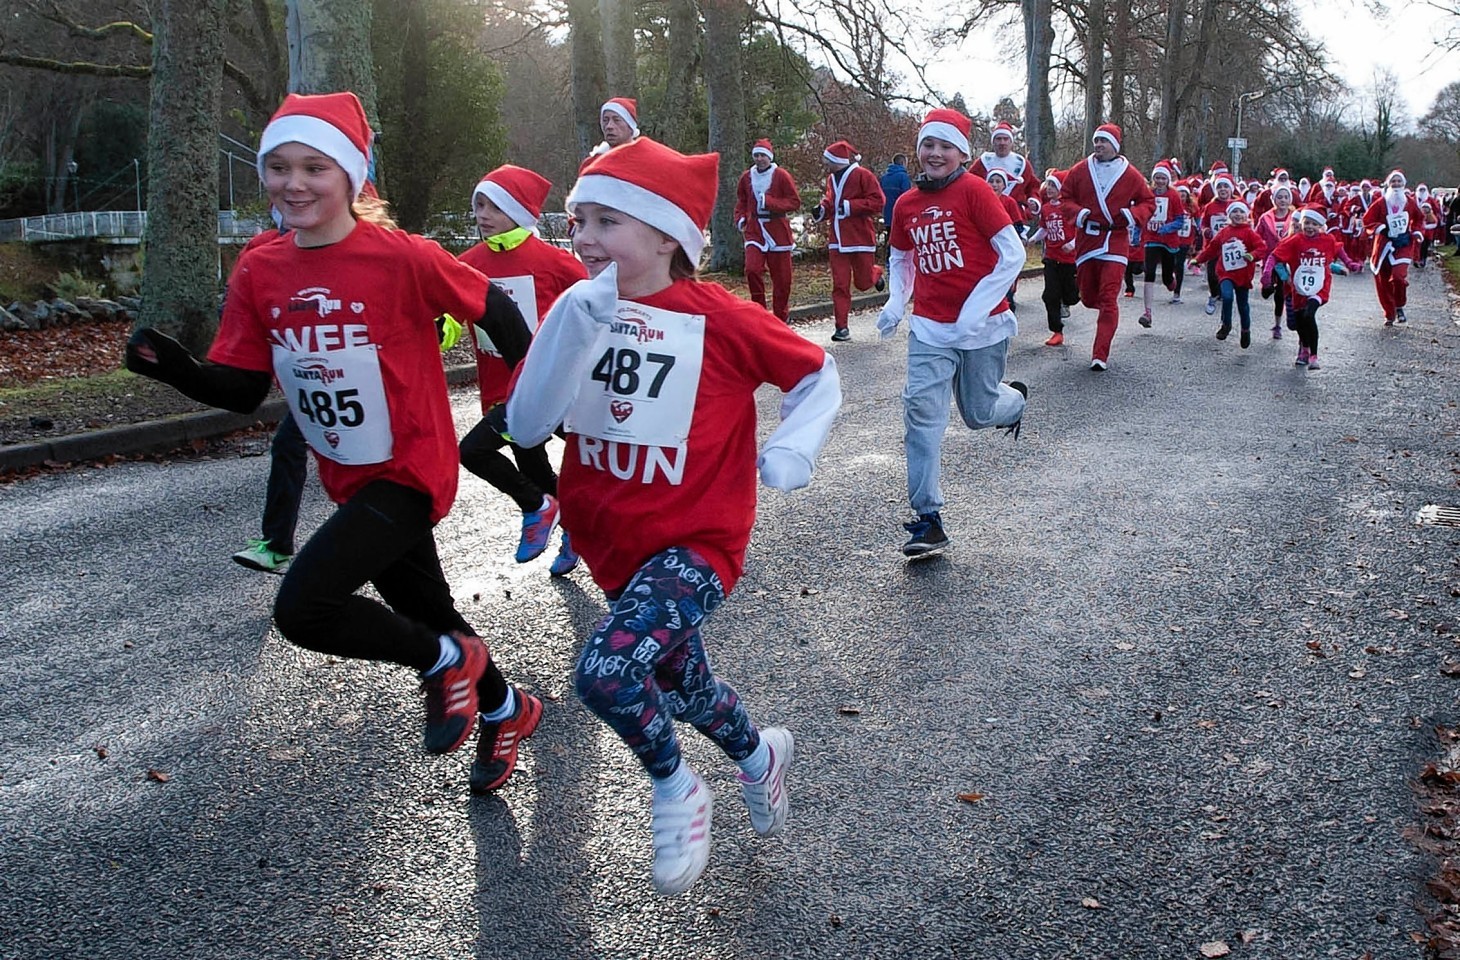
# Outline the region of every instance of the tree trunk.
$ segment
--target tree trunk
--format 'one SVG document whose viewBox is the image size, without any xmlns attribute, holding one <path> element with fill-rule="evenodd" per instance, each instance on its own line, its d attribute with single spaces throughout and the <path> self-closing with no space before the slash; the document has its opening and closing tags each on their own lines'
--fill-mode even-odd
<svg viewBox="0 0 1460 960">
<path fill-rule="evenodd" d="M 1026 44 L 1026 76 L 1027 92 L 1024 113 L 1024 138 L 1030 159 L 1037 170 L 1043 170 L 1053 156 L 1055 131 L 1049 82 L 1049 75 L 1052 41 L 1052 0 L 1021 0 Z"/>
<path fill-rule="evenodd" d="M 372 122 L 378 117 L 370 39 L 372 15 L 372 4 L 361 0 L 286 0 L 286 20 L 289 54 L 289 92 L 313 94 L 350 90 L 358 96 Z"/>
<path fill-rule="evenodd" d="M 706 49 L 714 51 L 714 55 L 706 58 L 704 69 L 709 113 L 709 148 L 720 153 L 719 184 L 711 225 L 712 251 L 708 269 L 712 271 L 744 271 L 744 249 L 733 221 L 736 188 L 740 172 L 740 161 L 747 148 L 747 124 L 740 55 L 743 30 L 750 10 L 744 0 L 702 0 Z"/>
<path fill-rule="evenodd" d="M 598 0 L 607 88 L 612 96 L 638 99 L 634 29 L 636 7 L 635 0 Z"/>
<path fill-rule="evenodd" d="M 1176 86 L 1182 60 L 1183 44 L 1186 16 L 1187 0 L 1171 0 L 1168 10 L 1161 84 L 1161 104 L 1155 153 L 1156 157 L 1167 157 L 1176 153 L 1177 97 Z"/>
<path fill-rule="evenodd" d="M 578 155 L 583 158 L 600 140 L 599 111 L 606 98 L 604 53 L 600 30 L 597 0 L 566 0 L 571 39 L 570 54 L 572 104 L 578 141 Z"/>
<path fill-rule="evenodd" d="M 1086 72 L 1084 146 L 1087 150 L 1096 127 L 1104 122 L 1103 105 L 1106 32 L 1106 15 L 1105 0 L 1091 0 L 1087 5 L 1087 27 L 1084 48 Z"/>
<path fill-rule="evenodd" d="M 1133 40 L 1130 29 L 1131 15 L 1131 3 L 1117 1 L 1115 7 L 1114 28 L 1113 35 L 1115 42 L 1111 44 L 1110 57 L 1110 103 L 1107 120 L 1125 129 L 1127 124 L 1127 86 L 1130 50 Z"/>
<path fill-rule="evenodd" d="M 218 309 L 217 189 L 219 165 L 218 134 L 224 43 L 222 19 L 225 0 L 159 0 L 154 34 L 148 145 L 148 192 L 150 201 L 145 236 L 146 260 L 139 325 L 155 327 L 171 334 L 195 354 L 203 354 L 211 343 L 217 325 Z"/>
<path fill-rule="evenodd" d="M 682 151 L 690 147 L 685 141 L 688 134 L 690 115 L 695 93 L 694 85 L 699 61 L 699 16 L 694 0 L 668 0 L 669 9 L 667 78 L 662 118 L 655 118 L 662 142 Z"/>
</svg>

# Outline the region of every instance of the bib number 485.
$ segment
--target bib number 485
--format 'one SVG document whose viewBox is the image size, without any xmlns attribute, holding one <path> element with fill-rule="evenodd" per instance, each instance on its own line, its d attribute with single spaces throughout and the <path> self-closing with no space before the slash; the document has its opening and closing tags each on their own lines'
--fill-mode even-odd
<svg viewBox="0 0 1460 960">
<path fill-rule="evenodd" d="M 298 407 L 302 415 L 316 425 L 326 428 L 338 426 L 349 427 L 359 426 L 364 421 L 364 408 L 358 400 L 359 389 L 344 389 L 331 392 L 323 390 L 308 391 L 301 388 L 298 393 Z"/>
<path fill-rule="evenodd" d="M 639 395 L 643 377 L 648 375 L 648 371 L 641 375 L 641 368 L 645 362 L 657 366 L 650 382 L 645 396 L 652 399 L 658 397 L 667 376 L 675 364 L 675 356 L 650 352 L 643 357 L 635 350 L 627 348 L 608 348 L 593 368 L 591 379 L 603 383 L 606 390 L 621 396 L 634 396 Z"/>
</svg>

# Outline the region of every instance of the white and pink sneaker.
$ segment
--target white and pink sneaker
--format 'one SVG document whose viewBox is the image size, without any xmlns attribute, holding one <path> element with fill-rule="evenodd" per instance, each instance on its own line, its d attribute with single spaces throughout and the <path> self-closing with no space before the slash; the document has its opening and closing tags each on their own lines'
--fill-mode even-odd
<svg viewBox="0 0 1460 960">
<path fill-rule="evenodd" d="M 703 873 L 708 861 L 712 815 L 712 795 L 708 786 L 698 774 L 690 771 L 695 784 L 686 797 L 678 800 L 662 798 L 657 792 L 654 796 L 651 814 L 654 853 L 653 880 L 658 892 L 665 895 L 676 895 L 689 889 Z"/>
<path fill-rule="evenodd" d="M 777 726 L 761 730 L 760 737 L 770 750 L 771 757 L 769 766 L 764 776 L 755 781 L 747 780 L 744 774 L 738 775 L 753 829 L 761 836 L 773 836 L 784 826 L 789 814 L 789 800 L 785 782 L 786 774 L 794 756 L 794 739 L 788 730 Z"/>
</svg>

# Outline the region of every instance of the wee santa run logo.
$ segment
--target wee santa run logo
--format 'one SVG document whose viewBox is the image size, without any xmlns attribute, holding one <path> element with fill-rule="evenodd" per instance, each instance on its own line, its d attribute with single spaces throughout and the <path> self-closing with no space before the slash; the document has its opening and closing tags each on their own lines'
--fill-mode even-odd
<svg viewBox="0 0 1460 960">
<path fill-rule="evenodd" d="M 964 259 L 951 212 L 934 205 L 911 217 L 909 228 L 909 234 L 915 249 L 917 270 L 922 275 L 934 274 L 964 267 Z"/>
</svg>

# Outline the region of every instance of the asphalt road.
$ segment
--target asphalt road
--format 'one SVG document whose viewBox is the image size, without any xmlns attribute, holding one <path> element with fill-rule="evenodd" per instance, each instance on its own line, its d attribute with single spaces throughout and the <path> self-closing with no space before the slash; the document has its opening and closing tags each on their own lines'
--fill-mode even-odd
<svg viewBox="0 0 1460 960">
<path fill-rule="evenodd" d="M 1238 958 L 1416 958 L 1428 862 L 1405 837 L 1423 823 L 1409 781 L 1437 749 L 1432 725 L 1457 722 L 1456 685 L 1439 667 L 1460 655 L 1460 528 L 1415 525 L 1420 506 L 1460 503 L 1459 333 L 1436 273 L 1415 277 L 1407 327 L 1382 330 L 1368 278 L 1343 278 L 1322 323 L 1324 370 L 1294 370 L 1295 338 L 1271 342 L 1262 300 L 1253 348 L 1217 342 L 1197 295 L 1142 330 L 1129 300 L 1107 375 L 1087 371 L 1092 314 L 1075 307 L 1067 348 L 1047 349 L 1036 281 L 1023 284 L 1024 321 L 1007 369 L 1033 389 L 1021 439 L 951 427 L 944 448 L 949 555 L 912 566 L 902 562 L 901 341 L 877 343 L 870 312 L 853 318 L 854 341 L 836 346 L 847 402 L 811 489 L 789 496 L 765 490 L 747 576 L 705 631 L 712 654 L 761 722 L 785 723 L 797 736 L 792 819 L 781 838 L 752 834 L 727 763 L 689 732 L 686 753 L 718 793 L 711 866 L 688 895 L 661 899 L 651 890 L 647 782 L 618 741 L 576 702 L 567 683 L 574 652 L 603 607 L 587 573 L 551 582 L 546 563 L 512 564 L 517 522 L 509 502 L 472 477 L 438 535 L 458 601 L 511 676 L 548 698 L 546 717 L 512 782 L 494 798 L 471 799 L 465 785 L 470 749 L 443 760 L 421 753 L 419 695 L 406 671 L 301 652 L 282 642 L 267 620 L 276 581 L 227 559 L 257 527 L 266 457 L 82 469 L 0 488 L 0 958 L 25 958 L 1184 958 L 1219 940 Z M 309 531 L 329 509 L 313 488 L 302 527 Z M 470 425 L 475 400 L 458 392 L 459 426 Z M 777 397 L 761 405 L 768 432 Z M 829 322 L 803 329 L 824 342 Z"/>
</svg>

